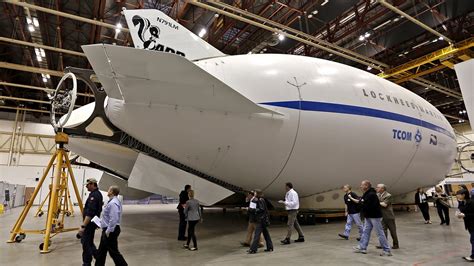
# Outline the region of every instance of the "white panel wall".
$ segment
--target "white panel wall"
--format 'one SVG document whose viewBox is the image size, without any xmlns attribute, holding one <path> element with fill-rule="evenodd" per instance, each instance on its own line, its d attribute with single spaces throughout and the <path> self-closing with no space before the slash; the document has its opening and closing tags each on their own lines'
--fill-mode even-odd
<svg viewBox="0 0 474 266">
<path fill-rule="evenodd" d="M 43 167 L 33 166 L 4 166 L 0 165 L 0 180 L 12 184 L 24 185 L 27 187 L 36 187 L 40 181 L 35 181 L 36 178 L 41 179 L 43 173 L 46 169 L 46 162 Z M 85 182 L 87 178 L 96 178 L 98 181 L 102 175 L 102 171 L 88 168 L 74 168 L 73 170 L 75 178 L 79 191 L 82 195 L 82 198 L 87 198 L 88 193 L 85 187 Z M 48 195 L 48 187 L 51 182 L 53 168 L 49 173 L 38 195 L 35 200 L 34 204 L 38 204 Z M 77 203 L 77 201 L 73 191 L 73 187 L 71 181 L 69 185 L 71 192 L 71 198 L 73 199 L 73 203 Z M 104 201 L 106 198 L 104 193 Z"/>
<path fill-rule="evenodd" d="M 55 135 L 53 127 L 49 124 L 45 124 L 35 123 L 26 122 L 25 125 L 24 129 L 24 133 L 28 134 L 32 134 L 49 135 L 53 136 Z M 0 131 L 8 132 L 12 132 L 15 124 L 15 122 L 13 121 L 4 120 L 0 120 Z"/>
</svg>

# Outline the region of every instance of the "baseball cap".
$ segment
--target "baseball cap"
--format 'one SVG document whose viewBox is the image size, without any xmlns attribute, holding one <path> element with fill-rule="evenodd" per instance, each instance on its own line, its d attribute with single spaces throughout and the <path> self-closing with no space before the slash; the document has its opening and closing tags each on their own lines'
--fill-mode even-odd
<svg viewBox="0 0 474 266">
<path fill-rule="evenodd" d="M 96 183 L 97 185 L 98 181 L 94 178 L 90 178 L 86 180 L 86 182 L 87 184 L 92 183 Z"/>
</svg>

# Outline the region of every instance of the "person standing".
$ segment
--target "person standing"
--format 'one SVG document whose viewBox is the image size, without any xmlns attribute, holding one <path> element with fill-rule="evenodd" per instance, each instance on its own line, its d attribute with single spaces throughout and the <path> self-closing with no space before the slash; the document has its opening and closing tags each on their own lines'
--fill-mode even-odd
<svg viewBox="0 0 474 266">
<path fill-rule="evenodd" d="M 97 249 L 94 243 L 94 237 L 95 231 L 97 227 L 95 223 L 91 222 L 92 218 L 96 216 L 99 218 L 102 210 L 103 201 L 103 197 L 98 188 L 97 181 L 95 178 L 90 178 L 86 180 L 86 188 L 90 193 L 86 201 L 83 211 L 83 223 L 80 228 L 78 234 L 81 238 L 81 242 L 83 251 L 82 254 L 83 266 L 91 266 L 92 258 L 97 256 Z"/>
<path fill-rule="evenodd" d="M 350 185 L 347 184 L 343 186 L 343 190 L 345 193 L 344 197 L 345 207 L 345 216 L 347 217 L 344 234 L 338 234 L 338 236 L 344 239 L 348 240 L 349 238 L 353 222 L 356 224 L 359 230 L 359 237 L 356 238 L 359 242 L 362 235 L 363 229 L 363 225 L 361 221 L 360 214 L 360 205 L 354 201 L 349 198 L 349 194 L 353 199 L 358 199 L 358 195 L 352 191 Z"/>
<path fill-rule="evenodd" d="M 255 193 L 254 191 L 250 191 L 247 195 L 246 200 L 249 204 L 248 211 L 247 210 L 249 222 L 248 223 L 246 240 L 243 242 L 241 242 L 241 245 L 245 247 L 250 247 L 252 240 L 253 235 L 256 228 L 257 222 L 257 218 L 255 214 L 256 204 L 256 203 L 252 201 L 255 199 Z M 262 235 L 260 233 L 259 240 L 259 247 L 263 247 L 264 246 L 263 239 Z"/>
<path fill-rule="evenodd" d="M 120 226 L 121 222 L 122 209 L 122 205 L 118 197 L 120 191 L 117 186 L 111 186 L 108 190 L 107 195 L 109 198 L 109 200 L 103 211 L 103 216 L 101 220 L 102 233 L 95 265 L 97 266 L 101 266 L 105 265 L 107 255 L 107 251 L 113 259 L 115 265 L 122 266 L 127 266 L 127 263 L 118 249 L 118 238 L 120 234 L 121 230 Z"/>
<path fill-rule="evenodd" d="M 197 246 L 197 241 L 195 233 L 195 227 L 199 221 L 203 222 L 202 221 L 202 215 L 200 206 L 199 201 L 197 201 L 194 197 L 194 193 L 193 189 L 188 191 L 189 197 L 190 199 L 186 202 L 186 206 L 184 210 L 185 217 L 188 222 L 188 234 L 187 243 L 182 246 L 185 248 L 187 248 L 192 251 L 196 251 L 198 249 Z M 193 242 L 193 246 L 191 249 L 189 246 L 191 239 Z"/>
<path fill-rule="evenodd" d="M 354 247 L 354 251 L 357 253 L 361 253 L 366 254 L 371 232 L 374 227 L 376 232 L 378 236 L 379 242 L 383 249 L 383 253 L 380 254 L 380 256 L 392 256 L 391 250 L 386 239 L 381 222 L 382 218 L 382 213 L 380 203 L 377 195 L 375 190 L 371 184 L 368 180 L 363 180 L 360 187 L 364 193 L 361 200 L 351 199 L 362 204 L 362 213 L 365 217 L 365 221 L 362 236 L 358 246 Z"/>
<path fill-rule="evenodd" d="M 266 243 L 266 247 L 265 252 L 273 252 L 273 245 L 268 229 L 270 223 L 268 211 L 266 203 L 263 197 L 263 192 L 260 190 L 256 190 L 256 197 L 251 201 L 256 204 L 255 212 L 256 220 L 257 221 L 253 239 L 250 249 L 248 251 L 249 254 L 256 254 L 258 247 L 259 237 L 262 233 Z"/>
<path fill-rule="evenodd" d="M 292 183 L 288 182 L 285 185 L 286 190 L 285 201 L 281 200 L 277 202 L 284 204 L 288 214 L 287 230 L 287 234 L 285 239 L 280 242 L 284 245 L 290 244 L 291 237 L 293 228 L 294 227 L 298 233 L 299 237 L 295 242 L 304 242 L 304 235 L 297 219 L 297 217 L 299 206 L 299 199 L 298 194 L 293 188 Z"/>
<path fill-rule="evenodd" d="M 460 219 L 464 219 L 465 229 L 469 231 L 470 236 L 471 250 L 471 255 L 463 257 L 466 261 L 474 262 L 474 202 L 470 198 L 470 193 L 467 189 L 462 189 L 456 192 L 456 196 L 459 202 L 461 202 L 464 204 L 460 204 L 459 211 L 456 212 L 456 216 Z"/>
<path fill-rule="evenodd" d="M 450 223 L 449 210 L 450 206 L 448 202 L 448 196 L 444 193 L 443 192 L 441 187 L 440 186 L 436 186 L 435 188 L 435 192 L 434 196 L 438 214 L 440 218 L 441 222 L 440 225 L 446 224 L 448 227 Z"/>
<path fill-rule="evenodd" d="M 191 186 L 187 184 L 186 186 L 185 184 L 184 190 L 180 192 L 179 197 L 179 203 L 177 207 L 179 215 L 179 219 L 178 240 L 183 241 L 188 240 L 185 236 L 187 222 L 185 217 L 184 210 L 186 203 L 189 199 L 188 193 L 191 188 Z"/>
<path fill-rule="evenodd" d="M 378 184 L 376 188 L 377 194 L 379 199 L 382 212 L 382 224 L 385 235 L 388 239 L 387 229 L 389 230 L 393 241 L 392 249 L 399 249 L 399 243 L 397 235 L 396 228 L 395 217 L 392 204 L 392 195 L 386 191 L 386 186 L 383 184 Z M 377 248 L 382 248 L 381 246 L 377 246 Z"/>
<path fill-rule="evenodd" d="M 415 202 L 416 204 L 419 208 L 422 213 L 423 216 L 425 221 L 425 224 L 431 224 L 429 210 L 428 199 L 426 194 L 423 190 L 423 188 L 419 188 L 418 187 L 417 192 L 415 195 Z"/>
</svg>

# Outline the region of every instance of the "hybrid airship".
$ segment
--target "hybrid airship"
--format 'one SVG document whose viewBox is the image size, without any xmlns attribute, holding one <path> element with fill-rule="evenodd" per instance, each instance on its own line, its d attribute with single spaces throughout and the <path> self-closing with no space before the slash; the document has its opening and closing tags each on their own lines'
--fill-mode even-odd
<svg viewBox="0 0 474 266">
<path fill-rule="evenodd" d="M 176 196 L 185 184 L 192 184 L 196 191 L 196 198 L 206 205 L 212 205 L 243 191 L 260 187 L 269 199 L 281 199 L 284 195 L 284 184 L 291 181 L 300 195 L 302 208 L 327 208 L 343 205 L 333 192 L 346 183 L 355 185 L 364 179 L 386 184 L 393 195 L 401 195 L 421 187 L 437 184 L 450 170 L 456 154 L 455 134 L 449 123 L 435 107 L 417 95 L 393 83 L 361 70 L 342 64 L 316 58 L 281 54 L 265 54 L 225 55 L 158 10 L 124 10 L 135 48 L 100 44 L 82 46 L 102 88 L 97 90 L 96 102 L 74 110 L 65 130 L 72 136 L 68 148 L 88 159 L 105 172 L 101 180 L 103 186 L 113 183 L 119 183 L 127 196 L 139 197 L 154 193 Z"/>
</svg>

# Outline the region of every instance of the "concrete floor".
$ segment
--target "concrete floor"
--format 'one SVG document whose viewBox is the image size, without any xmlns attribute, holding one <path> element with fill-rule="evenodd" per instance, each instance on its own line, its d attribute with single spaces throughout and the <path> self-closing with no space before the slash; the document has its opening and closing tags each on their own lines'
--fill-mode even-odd
<svg viewBox="0 0 474 266">
<path fill-rule="evenodd" d="M 393 251 L 394 257 L 380 257 L 375 245 L 376 237 L 372 234 L 368 255 L 352 253 L 352 247 L 357 244 L 354 231 L 354 239 L 347 241 L 338 238 L 337 234 L 343 230 L 344 221 L 334 221 L 327 224 L 318 224 L 314 226 L 303 226 L 306 242 L 282 246 L 278 243 L 286 233 L 284 224 L 272 223 L 270 233 L 275 244 L 275 252 L 265 254 L 261 248 L 257 254 L 251 255 L 246 254 L 246 248 L 240 247 L 239 243 L 245 236 L 246 220 L 236 212 L 229 211 L 225 214 L 216 210 L 206 210 L 204 223 L 197 226 L 197 233 L 199 250 L 195 252 L 182 249 L 182 243 L 176 240 L 178 216 L 174 205 L 161 205 L 135 206 L 129 205 L 124 207 L 122 234 L 119 239 L 119 247 L 129 265 L 312 265 L 316 264 L 329 265 L 380 265 L 384 264 L 399 265 L 443 265 L 466 264 L 461 257 L 470 254 L 469 234 L 464 229 L 462 221 L 454 218 L 450 226 L 440 226 L 435 209 L 431 208 L 430 212 L 434 223 L 430 225 L 423 224 L 421 213 L 397 212 L 397 225 L 401 249 Z M 48 254 L 40 254 L 38 247 L 42 240 L 40 235 L 28 235 L 22 243 L 6 244 L 10 230 L 22 209 L 18 208 L 0 215 L 0 265 L 81 265 L 81 248 L 79 240 L 75 239 L 75 233 L 64 233 L 53 238 L 52 247 L 54 251 Z M 29 217 L 24 228 L 34 228 L 43 223 L 45 219 Z M 80 219 L 74 216 L 70 221 L 77 226 Z M 108 256 L 106 265 L 113 265 L 112 259 Z M 96 234 L 96 244 L 100 235 Z M 451 209 L 452 218 L 455 210 Z"/>
</svg>

